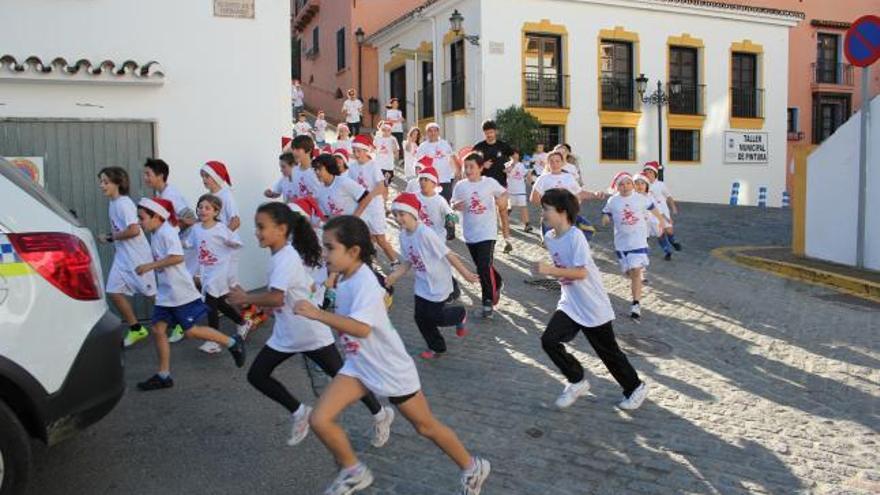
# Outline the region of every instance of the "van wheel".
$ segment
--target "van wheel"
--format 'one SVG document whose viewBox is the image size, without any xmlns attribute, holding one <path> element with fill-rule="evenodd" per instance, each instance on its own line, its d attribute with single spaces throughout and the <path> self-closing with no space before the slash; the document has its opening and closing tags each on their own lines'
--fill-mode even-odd
<svg viewBox="0 0 880 495">
<path fill-rule="evenodd" d="M 32 454 L 29 436 L 17 417 L 4 401 L 0 400 L 0 495 L 16 495 L 24 493 L 32 465 Z"/>
</svg>

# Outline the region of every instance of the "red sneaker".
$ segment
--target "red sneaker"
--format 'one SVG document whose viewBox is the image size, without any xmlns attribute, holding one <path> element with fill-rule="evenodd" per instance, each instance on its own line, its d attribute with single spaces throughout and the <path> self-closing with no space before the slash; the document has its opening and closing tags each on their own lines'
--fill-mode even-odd
<svg viewBox="0 0 880 495">
<path fill-rule="evenodd" d="M 439 358 L 440 355 L 430 350 L 426 350 L 419 354 L 419 357 L 426 360 L 431 360 Z"/>
</svg>

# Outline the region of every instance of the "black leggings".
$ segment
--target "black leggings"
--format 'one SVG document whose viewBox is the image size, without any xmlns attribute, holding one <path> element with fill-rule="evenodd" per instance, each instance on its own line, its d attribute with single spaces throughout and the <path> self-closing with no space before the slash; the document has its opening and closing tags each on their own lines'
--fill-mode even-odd
<svg viewBox="0 0 880 495">
<path fill-rule="evenodd" d="M 462 324 L 467 314 L 463 306 L 446 306 L 445 301 L 437 302 L 430 301 L 415 295 L 414 315 L 417 326 L 428 346 L 434 352 L 441 353 L 447 350 L 445 341 L 438 328 Z"/>
<path fill-rule="evenodd" d="M 209 294 L 205 294 L 205 302 L 209 309 L 208 318 L 209 326 L 215 329 L 219 329 L 219 313 L 221 312 L 237 325 L 244 325 L 244 320 L 239 311 L 232 307 L 226 300 L 226 295 L 216 298 Z"/>
<path fill-rule="evenodd" d="M 298 353 L 288 353 L 277 351 L 265 345 L 251 364 L 247 377 L 250 384 L 266 396 L 283 406 L 292 413 L 299 408 L 300 402 L 288 392 L 284 386 L 271 376 L 276 367 Z M 334 378 L 343 365 L 343 360 L 334 343 L 322 348 L 305 352 L 305 356 L 314 362 L 329 376 Z M 369 391 L 361 400 L 365 404 L 372 414 L 376 414 L 382 409 L 376 397 Z"/>
<path fill-rule="evenodd" d="M 542 348 L 567 379 L 569 383 L 577 383 L 584 379 L 584 371 L 580 362 L 570 353 L 566 349 L 563 343 L 571 341 L 578 333 L 582 331 L 600 359 L 614 378 L 623 389 L 624 395 L 628 397 L 641 383 L 639 376 L 617 344 L 611 321 L 596 327 L 586 327 L 578 324 L 562 311 L 556 310 L 541 338 Z"/>
<path fill-rule="evenodd" d="M 482 296 L 482 303 L 484 307 L 491 307 L 496 305 L 502 286 L 502 280 L 500 276 L 493 266 L 495 242 L 494 240 L 481 241 L 483 242 L 466 244 L 473 260 L 476 266 L 480 281 Z"/>
<path fill-rule="evenodd" d="M 357 122 L 350 123 L 346 123 L 351 132 L 351 136 L 353 137 L 357 136 L 360 132 L 361 127 L 362 119 Z"/>
</svg>

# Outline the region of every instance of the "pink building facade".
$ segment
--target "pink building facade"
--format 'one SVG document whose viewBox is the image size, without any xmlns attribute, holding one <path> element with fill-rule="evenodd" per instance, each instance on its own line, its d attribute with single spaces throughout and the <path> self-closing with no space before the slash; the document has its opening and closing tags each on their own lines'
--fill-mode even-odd
<svg viewBox="0 0 880 495">
<path fill-rule="evenodd" d="M 356 89 L 364 103 L 363 126 L 372 127 L 384 116 L 384 107 L 378 107 L 378 59 L 375 49 L 367 45 L 359 45 L 356 34 L 359 27 L 367 37 L 403 14 L 424 3 L 424 0 L 291 0 L 291 27 L 293 66 L 293 77 L 302 80 L 306 108 L 313 111 L 324 109 L 330 122 L 343 121 L 341 109 L 348 88 Z M 376 99 L 372 109 L 377 111 L 374 115 L 370 111 L 370 99 Z"/>
</svg>

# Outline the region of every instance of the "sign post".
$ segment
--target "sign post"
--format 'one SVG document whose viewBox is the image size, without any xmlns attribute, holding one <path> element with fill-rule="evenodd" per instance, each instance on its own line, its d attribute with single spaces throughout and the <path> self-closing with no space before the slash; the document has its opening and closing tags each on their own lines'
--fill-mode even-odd
<svg viewBox="0 0 880 495">
<path fill-rule="evenodd" d="M 859 174 L 857 228 L 856 267 L 864 269 L 866 223 L 867 175 L 867 149 L 870 102 L 869 83 L 870 65 L 880 59 L 880 17 L 872 15 L 867 15 L 856 20 L 847 32 L 845 38 L 844 47 L 845 55 L 851 64 L 862 68 L 861 99 L 862 97 L 861 114 Z"/>
</svg>

